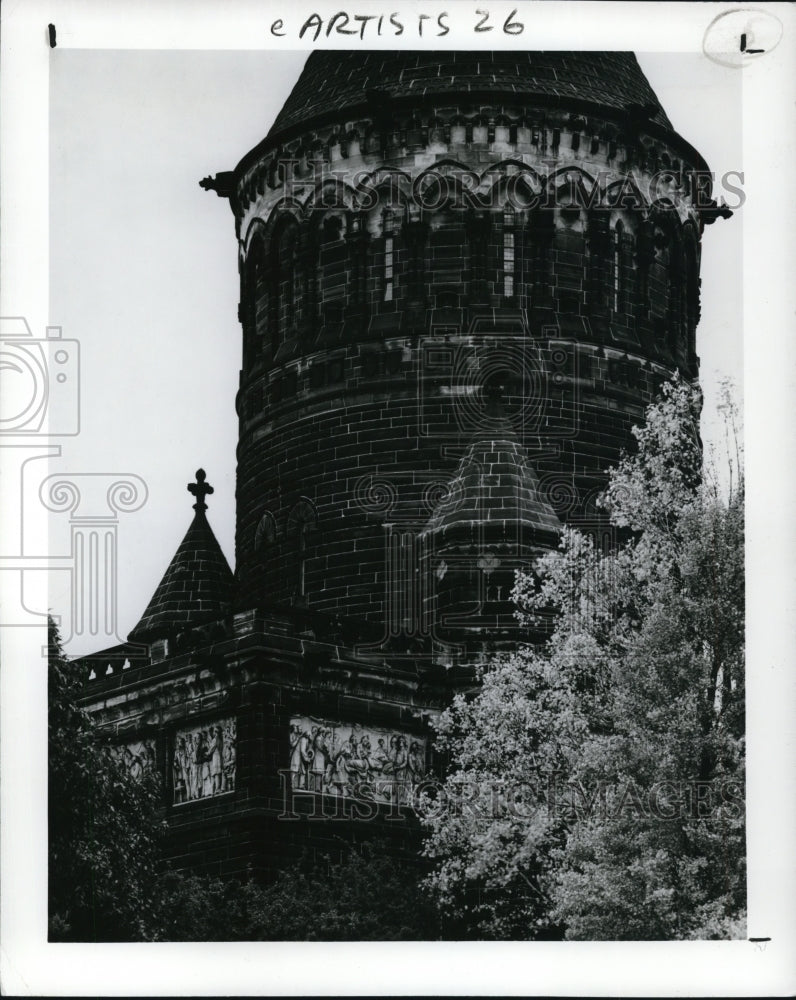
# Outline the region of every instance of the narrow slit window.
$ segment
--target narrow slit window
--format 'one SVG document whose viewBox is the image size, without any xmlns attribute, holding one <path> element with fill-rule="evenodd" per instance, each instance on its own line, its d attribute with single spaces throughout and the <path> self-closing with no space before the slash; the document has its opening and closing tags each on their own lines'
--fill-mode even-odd
<svg viewBox="0 0 796 1000">
<path fill-rule="evenodd" d="M 614 235 L 613 262 L 613 310 L 616 315 L 621 313 L 623 306 L 624 281 L 622 251 L 623 235 L 623 225 L 621 221 L 618 221 L 615 228 Z"/>
<path fill-rule="evenodd" d="M 300 258 L 298 246 L 298 241 L 296 240 L 293 245 L 292 251 L 291 270 L 292 277 L 291 316 L 291 323 L 295 324 L 300 318 L 304 294 L 303 268 Z"/>
<path fill-rule="evenodd" d="M 515 274 L 515 246 L 514 213 L 512 209 L 508 208 L 504 211 L 503 254 L 503 289 L 505 297 L 510 298 L 514 296 Z"/>
<path fill-rule="evenodd" d="M 296 252 L 292 239 L 288 246 L 285 288 L 285 316 L 287 329 L 290 329 L 293 325 L 295 318 L 296 297 L 295 293 L 296 263 Z"/>
<path fill-rule="evenodd" d="M 387 212 L 384 216 L 383 226 L 384 236 L 383 284 L 383 301 L 392 301 L 394 288 L 394 248 L 393 225 L 392 213 Z"/>
</svg>

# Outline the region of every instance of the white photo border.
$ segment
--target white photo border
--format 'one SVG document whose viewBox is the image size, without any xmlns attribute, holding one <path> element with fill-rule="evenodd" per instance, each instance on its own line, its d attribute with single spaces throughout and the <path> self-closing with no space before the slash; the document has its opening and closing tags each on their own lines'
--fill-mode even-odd
<svg viewBox="0 0 796 1000">
<path fill-rule="evenodd" d="M 796 990 L 794 832 L 796 828 L 793 626 L 794 619 L 794 423 L 794 199 L 788 172 L 794 160 L 795 10 L 791 5 L 760 3 L 754 9 L 771 12 L 784 24 L 783 40 L 774 51 L 742 68 L 745 178 L 743 292 L 745 430 L 747 483 L 747 592 L 749 936 L 763 942 L 598 943 L 244 944 L 67 945 L 46 943 L 46 671 L 39 653 L 46 638 L 32 629 L 1 629 L 2 887 L 0 976 L 7 995 L 296 995 L 300 994 L 711 995 L 778 995 Z M 2 297 L 0 316 L 25 315 L 36 334 L 48 325 L 48 179 L 48 24 L 55 24 L 57 45 L 72 48 L 238 49 L 311 47 L 294 30 L 313 10 L 331 11 L 331 4 L 189 0 L 27 0 L 2 10 Z M 356 3 L 356 13 L 449 11 L 450 33 L 444 37 L 380 39 L 380 47 L 476 48 L 481 41 L 472 31 L 476 7 L 490 10 L 498 24 L 516 7 L 525 25 L 523 48 L 586 48 L 668 52 L 701 51 L 706 28 L 719 14 L 739 8 L 725 3 L 495 2 L 367 2 Z M 518 41 L 491 33 L 482 47 L 516 47 Z M 45 579 L 30 592 L 33 606 L 47 605 Z M 293 28 L 293 37 L 276 37 L 270 28 L 278 17 Z M 323 39 L 324 47 L 349 47 L 350 39 Z M 13 499 L 3 494 L 1 514 L 13 509 Z"/>
</svg>

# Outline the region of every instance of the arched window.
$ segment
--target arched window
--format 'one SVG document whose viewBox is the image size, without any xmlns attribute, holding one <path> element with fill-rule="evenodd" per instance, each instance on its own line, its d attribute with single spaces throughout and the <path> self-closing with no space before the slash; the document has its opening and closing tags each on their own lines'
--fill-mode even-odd
<svg viewBox="0 0 796 1000">
<path fill-rule="evenodd" d="M 609 220 L 605 212 L 600 210 L 594 210 L 589 214 L 587 228 L 588 273 L 589 275 L 588 298 L 591 314 L 607 320 L 610 316 L 610 309 L 613 298 L 613 291 L 610 275 L 612 268 L 612 250 Z M 562 208 L 562 212 L 568 211 Z"/>
<path fill-rule="evenodd" d="M 643 219 L 637 226 L 635 245 L 635 279 L 634 296 L 636 304 L 636 313 L 637 327 L 640 320 L 645 320 L 649 317 L 651 304 L 650 287 L 650 275 L 655 256 L 655 232 L 653 223 L 648 219 Z"/>
<path fill-rule="evenodd" d="M 305 497 L 301 497 L 291 510 L 288 517 L 287 526 L 287 536 L 291 541 L 295 562 L 295 578 L 294 601 L 299 606 L 306 606 L 306 567 L 309 545 L 312 534 L 317 528 L 318 518 L 315 506 L 311 500 Z"/>
<path fill-rule="evenodd" d="M 488 303 L 489 297 L 488 274 L 487 270 L 488 264 L 490 228 L 491 216 L 486 212 L 475 212 L 467 214 L 465 223 L 468 252 L 469 271 L 468 294 L 471 303 Z"/>
<path fill-rule="evenodd" d="M 269 288 L 265 250 L 262 241 L 256 234 L 251 242 L 242 268 L 241 297 L 241 319 L 244 337 L 244 366 L 248 367 L 261 358 L 269 323 Z"/>
<path fill-rule="evenodd" d="M 342 321 L 345 302 L 348 294 L 349 265 L 349 252 L 344 237 L 344 219 L 338 214 L 330 214 L 324 218 L 319 232 L 320 240 L 318 263 L 318 294 L 322 323 L 336 323 Z"/>
<path fill-rule="evenodd" d="M 268 322 L 271 349 L 275 353 L 294 326 L 296 315 L 295 271 L 297 260 L 297 247 L 298 227 L 292 216 L 284 216 L 277 224 L 272 237 L 268 264 L 270 289 L 269 293 Z"/>
<path fill-rule="evenodd" d="M 292 242 L 292 259 L 291 263 L 292 283 L 291 323 L 296 328 L 303 317 L 304 310 L 304 299 L 306 292 L 305 288 L 306 284 L 302 260 L 299 231 L 296 233 Z"/>
<path fill-rule="evenodd" d="M 350 277 L 348 291 L 348 307 L 351 315 L 362 314 L 366 306 L 367 292 L 368 244 L 369 238 L 365 213 L 353 211 L 349 213 L 346 240 L 348 244 L 348 266 L 350 270 Z"/>
<path fill-rule="evenodd" d="M 270 511 L 265 511 L 257 525 L 255 532 L 254 545 L 255 551 L 259 551 L 272 544 L 277 540 L 277 527 L 275 517 Z"/>
<path fill-rule="evenodd" d="M 280 344 L 292 329 L 295 321 L 295 299 L 296 233 L 295 228 L 288 225 L 282 232 L 278 247 L 279 314 L 278 329 L 278 340 Z"/>
<path fill-rule="evenodd" d="M 528 305 L 544 306 L 551 301 L 551 278 L 552 256 L 551 251 L 555 233 L 555 222 L 553 210 L 540 208 L 531 213 L 527 230 L 526 243 L 529 248 L 528 274 L 526 280 L 526 294 L 529 299 Z"/>
<path fill-rule="evenodd" d="M 513 298 L 515 293 L 515 254 L 516 250 L 515 235 L 515 212 L 511 205 L 506 205 L 503 214 L 503 293 L 506 298 Z"/>
</svg>

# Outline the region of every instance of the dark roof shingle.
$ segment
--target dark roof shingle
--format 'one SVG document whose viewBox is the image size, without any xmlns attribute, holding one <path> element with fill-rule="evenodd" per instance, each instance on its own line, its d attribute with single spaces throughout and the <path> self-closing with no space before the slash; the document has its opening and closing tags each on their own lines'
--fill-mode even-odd
<svg viewBox="0 0 796 1000">
<path fill-rule="evenodd" d="M 151 641 L 221 616 L 232 596 L 233 574 L 203 511 L 199 509 L 140 620 L 128 637 L 131 642 Z"/>
<path fill-rule="evenodd" d="M 446 536 L 464 529 L 467 533 L 480 526 L 481 530 L 494 528 L 504 533 L 518 533 L 538 544 L 557 540 L 562 524 L 548 500 L 542 494 L 538 477 L 509 421 L 504 418 L 496 421 L 493 429 L 479 432 L 466 451 L 442 501 L 437 506 L 423 531 L 424 535 Z"/>
<path fill-rule="evenodd" d="M 311 53 L 300 77 L 268 135 L 271 141 L 299 125 L 324 117 L 344 117 L 347 111 L 365 107 L 367 90 L 378 90 L 394 99 L 410 99 L 443 92 L 449 95 L 481 93 L 527 98 L 575 99 L 622 112 L 631 105 L 653 105 L 651 120 L 668 129 L 673 128 L 632 52 L 491 51 L 339 51 L 317 50 Z"/>
</svg>

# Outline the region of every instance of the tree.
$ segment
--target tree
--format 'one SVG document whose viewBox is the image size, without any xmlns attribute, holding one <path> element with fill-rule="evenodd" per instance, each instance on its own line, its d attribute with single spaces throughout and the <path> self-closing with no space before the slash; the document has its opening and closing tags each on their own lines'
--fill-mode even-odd
<svg viewBox="0 0 796 1000">
<path fill-rule="evenodd" d="M 543 648 L 529 645 L 496 659 L 483 674 L 481 690 L 469 698 L 459 696 L 438 723 L 438 746 L 451 760 L 441 794 L 424 804 L 429 854 L 437 863 L 428 884 L 447 913 L 459 912 L 472 936 L 530 938 L 557 934 L 582 939 L 725 937 L 742 933 L 745 899 L 745 864 L 743 815 L 744 701 L 743 479 L 737 466 L 725 495 L 703 474 L 697 424 L 701 400 L 696 391 L 676 377 L 648 410 L 645 426 L 633 430 L 639 447 L 613 470 L 602 502 L 613 525 L 628 537 L 618 550 L 603 554 L 579 531 L 564 529 L 559 550 L 543 557 L 530 574 L 518 574 L 514 595 L 521 620 L 534 625 L 551 609 L 555 612 L 553 632 Z"/>
<path fill-rule="evenodd" d="M 48 632 L 49 770 L 48 806 L 49 814 L 49 937 L 51 941 L 84 941 L 145 940 L 151 937 L 158 921 L 151 893 L 158 868 L 161 825 L 157 812 L 160 799 L 159 780 L 151 773 L 135 779 L 111 751 L 107 742 L 78 701 L 86 679 L 80 667 L 65 656 L 56 624 L 50 619 Z"/>
<path fill-rule="evenodd" d="M 264 886 L 251 879 L 244 882 L 177 873 L 165 873 L 159 884 L 160 939 L 174 941 L 202 940 L 317 941 L 380 941 L 427 940 L 440 936 L 435 908 L 420 890 L 418 866 L 385 856 L 382 846 L 375 849 L 350 850 L 342 861 L 300 862 L 282 870 L 273 884 Z"/>
</svg>

